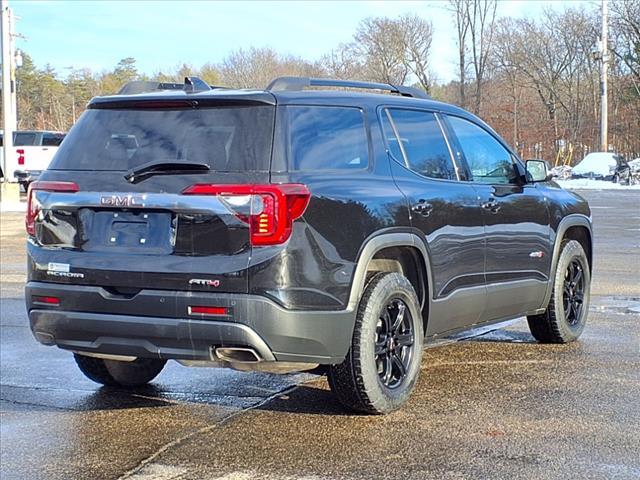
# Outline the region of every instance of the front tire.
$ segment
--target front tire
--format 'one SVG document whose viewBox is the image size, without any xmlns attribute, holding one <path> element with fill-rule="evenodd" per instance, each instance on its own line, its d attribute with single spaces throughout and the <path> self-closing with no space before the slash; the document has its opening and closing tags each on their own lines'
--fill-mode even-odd
<svg viewBox="0 0 640 480">
<path fill-rule="evenodd" d="M 344 361 L 340 364 L 331 366 L 328 375 L 330 387 L 343 405 L 355 411 L 372 414 L 385 414 L 400 408 L 408 399 L 415 386 L 420 370 L 424 334 L 420 306 L 416 293 L 407 278 L 398 273 L 377 273 L 369 280 L 359 304 L 351 346 Z"/>
<path fill-rule="evenodd" d="M 590 271 L 587 257 L 580 243 L 574 240 L 565 240 L 561 247 L 561 251 L 555 273 L 553 291 L 548 307 L 544 313 L 527 317 L 530 330 L 533 336 L 541 343 L 566 343 L 574 341 L 580 336 L 585 326 L 588 312 L 590 295 Z"/>
<path fill-rule="evenodd" d="M 166 364 L 166 360 L 139 358 L 131 362 L 101 359 L 74 353 L 75 360 L 79 368 L 86 377 L 95 382 L 108 386 L 114 386 L 133 387 L 145 385 L 152 380 L 159 374 Z"/>
</svg>

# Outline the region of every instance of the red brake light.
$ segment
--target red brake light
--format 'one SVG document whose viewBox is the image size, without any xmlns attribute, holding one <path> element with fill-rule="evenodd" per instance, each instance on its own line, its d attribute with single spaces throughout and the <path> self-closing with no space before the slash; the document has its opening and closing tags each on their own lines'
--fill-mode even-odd
<svg viewBox="0 0 640 480">
<path fill-rule="evenodd" d="M 58 297 L 48 296 L 34 296 L 32 299 L 34 303 L 39 304 L 43 304 L 53 306 L 58 306 L 60 305 L 60 301 Z"/>
<path fill-rule="evenodd" d="M 24 165 L 25 163 L 25 150 L 23 149 L 16 149 L 16 153 L 18 154 L 18 160 L 17 158 L 18 164 L 19 165 Z"/>
<path fill-rule="evenodd" d="M 249 224 L 250 230 L 251 244 L 255 246 L 273 245 L 282 244 L 290 237 L 294 220 L 302 216 L 310 200 L 310 192 L 306 186 L 301 184 L 234 185 L 196 184 L 185 189 L 182 193 L 188 195 L 218 195 L 230 209 L 234 208 L 234 198 L 245 196 L 249 213 L 235 211 L 236 217 Z"/>
<path fill-rule="evenodd" d="M 79 191 L 78 185 L 74 182 L 48 181 L 37 181 L 31 183 L 29 186 L 27 198 L 27 206 L 25 222 L 26 230 L 29 235 L 35 236 L 35 221 L 40 211 L 40 206 L 34 196 L 35 190 L 55 192 L 63 192 L 74 193 Z"/>
<path fill-rule="evenodd" d="M 201 315 L 220 316 L 228 316 L 228 309 L 224 307 L 218 307 L 196 306 L 188 306 L 188 313 L 191 315 L 197 314 Z"/>
</svg>

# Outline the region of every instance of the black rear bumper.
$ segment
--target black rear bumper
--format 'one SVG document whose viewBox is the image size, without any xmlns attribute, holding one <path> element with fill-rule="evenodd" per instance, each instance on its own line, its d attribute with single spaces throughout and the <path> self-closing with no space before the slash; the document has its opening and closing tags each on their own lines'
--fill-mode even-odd
<svg viewBox="0 0 640 480">
<path fill-rule="evenodd" d="M 26 301 L 32 331 L 39 342 L 70 350 L 106 354 L 169 359 L 210 360 L 212 347 L 250 347 L 255 349 L 264 360 L 329 364 L 339 363 L 343 360 L 350 345 L 355 319 L 354 311 L 297 311 L 285 309 L 264 297 L 249 295 L 153 290 L 142 290 L 133 297 L 114 295 L 100 287 L 68 285 L 40 282 L 29 282 L 26 287 Z M 200 305 L 224 307 L 228 309 L 229 316 L 210 318 L 188 314 L 188 305 Z M 33 302 L 33 296 L 59 297 L 60 306 L 44 306 Z"/>
</svg>

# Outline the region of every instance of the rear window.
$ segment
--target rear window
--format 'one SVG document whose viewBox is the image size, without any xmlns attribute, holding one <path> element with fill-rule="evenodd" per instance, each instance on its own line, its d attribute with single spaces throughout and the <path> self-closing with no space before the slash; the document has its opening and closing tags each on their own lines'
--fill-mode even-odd
<svg viewBox="0 0 640 480">
<path fill-rule="evenodd" d="M 345 107 L 304 106 L 288 106 L 286 110 L 287 122 L 287 141 L 290 170 L 327 170 L 362 169 L 367 167 L 369 154 L 367 136 L 363 113 L 359 108 Z"/>
<path fill-rule="evenodd" d="M 269 105 L 261 106 L 242 106 L 189 109 L 91 109 L 86 111 L 69 133 L 66 140 L 59 148 L 49 168 L 55 170 L 75 170 L 126 171 L 149 162 L 173 162 L 206 163 L 215 171 L 269 170 L 275 108 Z"/>
</svg>

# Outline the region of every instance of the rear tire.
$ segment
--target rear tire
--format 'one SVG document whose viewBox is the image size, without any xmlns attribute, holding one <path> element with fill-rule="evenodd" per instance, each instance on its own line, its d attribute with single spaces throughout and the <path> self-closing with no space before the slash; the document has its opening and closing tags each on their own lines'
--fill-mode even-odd
<svg viewBox="0 0 640 480">
<path fill-rule="evenodd" d="M 162 370 L 166 364 L 166 360 L 139 358 L 131 362 L 101 359 L 74 353 L 75 361 L 82 372 L 86 377 L 95 382 L 108 386 L 118 386 L 131 387 L 140 386 L 146 384 L 155 378 Z"/>
<path fill-rule="evenodd" d="M 398 273 L 377 273 L 369 280 L 359 304 L 351 347 L 344 361 L 340 365 L 331 365 L 328 376 L 330 387 L 343 405 L 355 411 L 372 414 L 386 414 L 399 408 L 406 402 L 414 388 L 420 371 L 424 333 L 420 306 L 416 293 L 407 278 Z"/>
<path fill-rule="evenodd" d="M 574 341 L 580 336 L 585 326 L 588 312 L 590 295 L 590 271 L 587 257 L 580 243 L 574 240 L 565 240 L 561 247 L 561 251 L 555 273 L 553 290 L 549 304 L 544 314 L 528 316 L 527 319 L 531 333 L 540 343 L 566 343 Z"/>
</svg>

